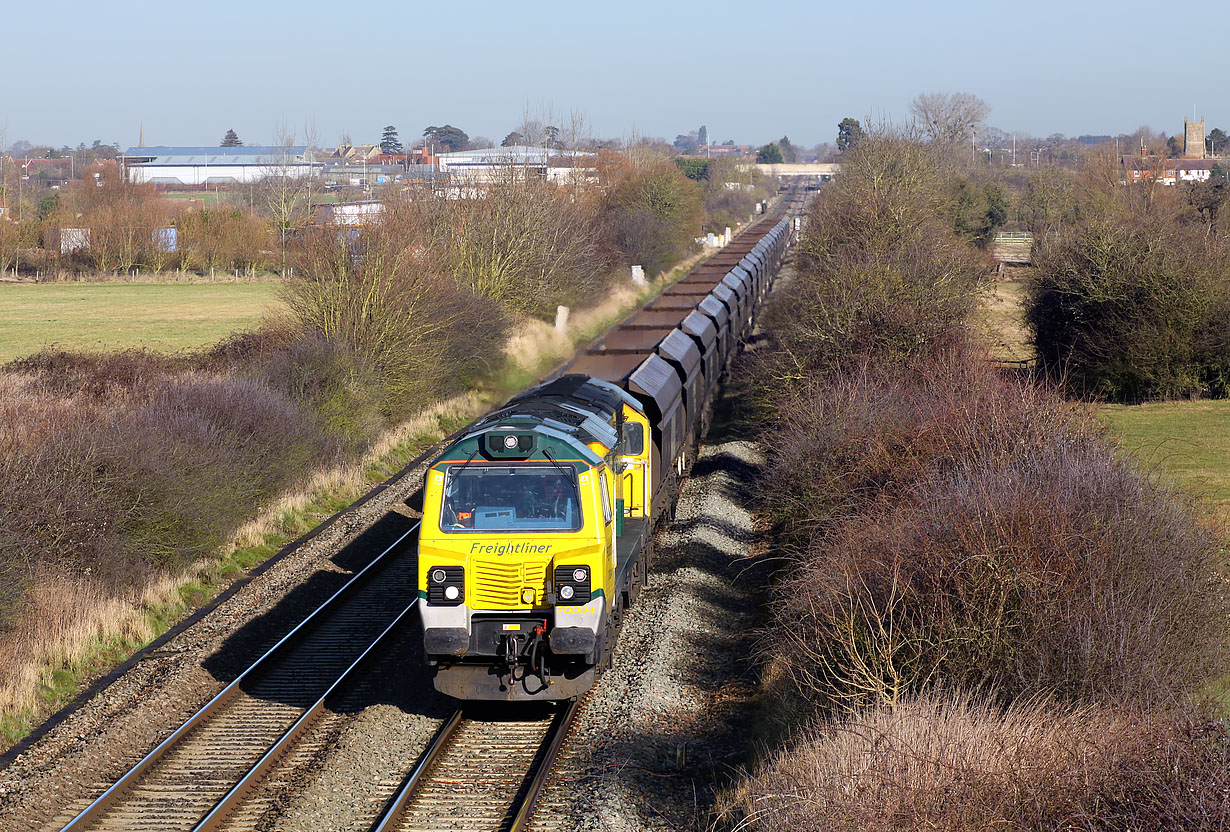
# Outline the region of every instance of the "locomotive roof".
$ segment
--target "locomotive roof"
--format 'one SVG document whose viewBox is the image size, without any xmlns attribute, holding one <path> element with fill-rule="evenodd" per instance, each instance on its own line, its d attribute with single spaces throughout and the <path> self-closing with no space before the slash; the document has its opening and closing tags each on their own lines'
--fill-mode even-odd
<svg viewBox="0 0 1230 832">
<path fill-rule="evenodd" d="M 611 450 L 617 445 L 618 435 L 611 423 L 626 402 L 640 412 L 644 410 L 637 400 L 621 389 L 605 381 L 578 374 L 569 374 L 544 383 L 514 397 L 502 407 L 482 419 L 445 454 L 445 458 L 463 455 L 472 443 L 481 449 L 481 437 L 491 432 L 502 431 L 532 432 L 563 446 L 582 459 L 596 466 L 602 459 L 587 446 L 596 442 Z M 556 446 L 556 454 L 563 448 Z"/>
</svg>

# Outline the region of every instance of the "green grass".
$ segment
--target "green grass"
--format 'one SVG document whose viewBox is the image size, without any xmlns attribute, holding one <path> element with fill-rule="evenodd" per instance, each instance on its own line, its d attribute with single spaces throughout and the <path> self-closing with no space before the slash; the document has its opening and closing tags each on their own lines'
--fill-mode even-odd
<svg viewBox="0 0 1230 832">
<path fill-rule="evenodd" d="M 1130 406 L 1108 405 L 1100 408 L 1100 416 L 1127 450 L 1148 464 L 1159 467 L 1184 490 L 1203 499 L 1221 523 L 1230 525 L 1230 400 L 1213 401 L 1179 401 Z"/>
<path fill-rule="evenodd" d="M 92 351 L 140 347 L 166 352 L 197 348 L 212 344 L 232 333 L 255 326 L 264 313 L 277 306 L 277 283 L 173 283 L 169 284 L 77 283 L 73 284 L 0 284 L 0 362 L 29 355 L 47 346 Z"/>
</svg>

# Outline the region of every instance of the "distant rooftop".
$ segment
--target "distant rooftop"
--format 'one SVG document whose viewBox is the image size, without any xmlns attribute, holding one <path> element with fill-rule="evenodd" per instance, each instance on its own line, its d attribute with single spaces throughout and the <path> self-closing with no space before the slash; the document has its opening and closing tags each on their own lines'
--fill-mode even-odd
<svg viewBox="0 0 1230 832">
<path fill-rule="evenodd" d="M 129 147 L 123 155 L 130 161 L 144 160 L 136 163 L 147 166 L 176 165 L 264 165 L 313 161 L 305 157 L 309 150 L 308 146 L 282 146 L 194 147 L 153 146 L 149 147 Z"/>
<path fill-rule="evenodd" d="M 566 158 L 571 159 L 591 157 L 595 154 L 589 152 L 519 145 L 469 150 L 436 154 L 444 165 L 517 163 L 531 165 L 543 165 L 550 159 Z"/>
</svg>

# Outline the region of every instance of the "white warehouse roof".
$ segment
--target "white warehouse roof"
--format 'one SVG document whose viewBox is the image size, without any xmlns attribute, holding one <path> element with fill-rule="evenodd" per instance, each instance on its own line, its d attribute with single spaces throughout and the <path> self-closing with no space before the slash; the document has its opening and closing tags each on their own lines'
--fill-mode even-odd
<svg viewBox="0 0 1230 832">
<path fill-rule="evenodd" d="M 309 164 L 313 161 L 306 146 L 179 147 L 158 146 L 154 147 L 130 147 L 125 151 L 124 156 L 127 164 L 144 166 L 245 165 L 267 166 L 285 164 Z"/>
</svg>

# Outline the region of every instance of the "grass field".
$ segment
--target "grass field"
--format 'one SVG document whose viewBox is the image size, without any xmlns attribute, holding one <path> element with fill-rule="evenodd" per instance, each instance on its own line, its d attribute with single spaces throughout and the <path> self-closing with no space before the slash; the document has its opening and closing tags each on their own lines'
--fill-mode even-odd
<svg viewBox="0 0 1230 832">
<path fill-rule="evenodd" d="M 138 347 L 168 352 L 210 345 L 231 333 L 254 326 L 265 312 L 278 306 L 276 283 L 202 283 L 150 284 L 82 283 L 78 284 L 0 284 L 0 362 L 32 354 L 46 346 L 93 351 Z"/>
<path fill-rule="evenodd" d="M 1100 416 L 1127 450 L 1147 463 L 1160 467 L 1183 489 L 1204 499 L 1224 524 L 1230 527 L 1230 400 L 1211 401 L 1180 401 L 1132 406 L 1110 405 L 1100 408 Z"/>
</svg>

